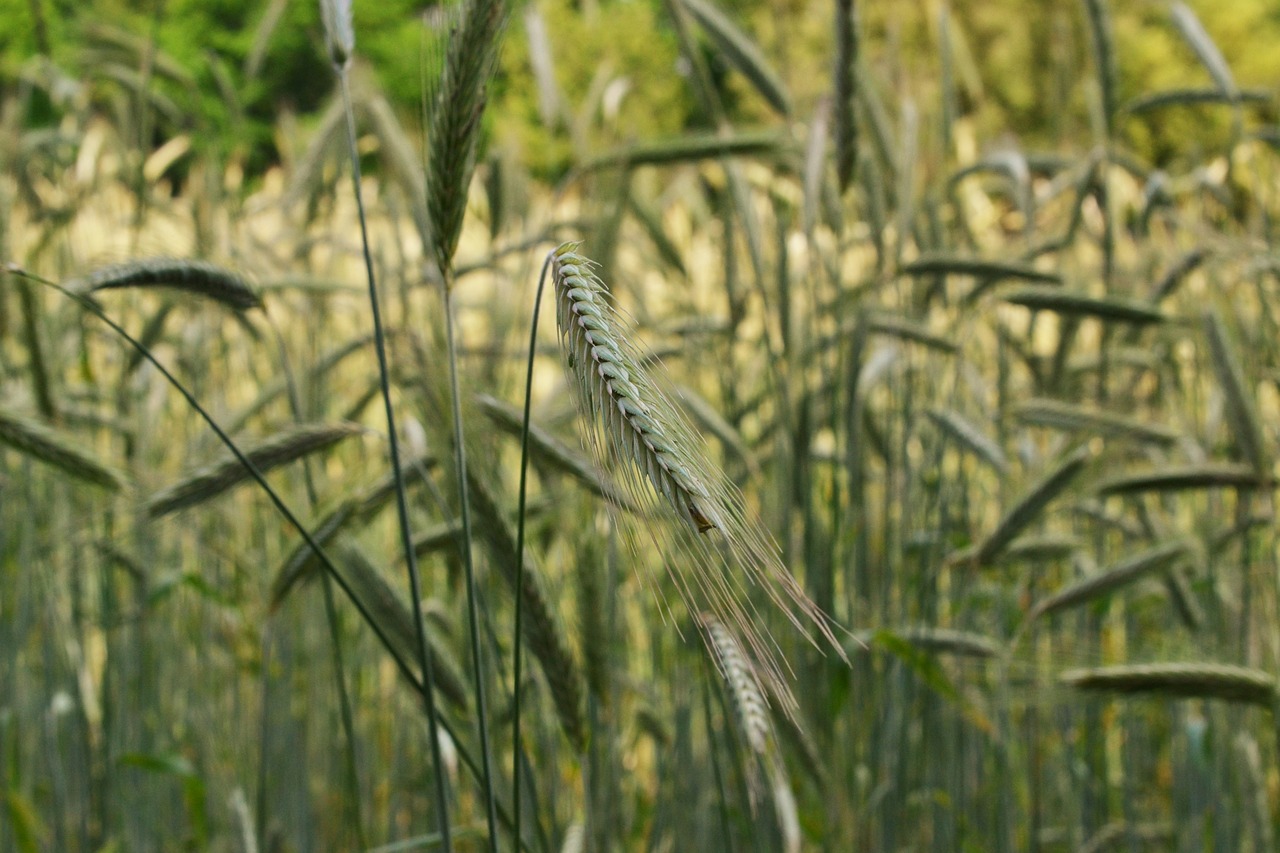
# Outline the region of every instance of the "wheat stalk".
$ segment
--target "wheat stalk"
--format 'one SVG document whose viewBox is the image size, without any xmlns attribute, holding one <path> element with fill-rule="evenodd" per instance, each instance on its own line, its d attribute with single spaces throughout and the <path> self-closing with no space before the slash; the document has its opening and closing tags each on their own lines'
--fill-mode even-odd
<svg viewBox="0 0 1280 853">
<path fill-rule="evenodd" d="M 858 32 L 858 12 L 854 0 L 836 0 L 836 33 L 837 55 L 834 75 L 835 79 L 834 126 L 835 155 L 838 186 L 842 193 L 848 190 L 856 171 L 858 130 L 856 111 L 856 69 L 859 45 Z"/>
<path fill-rule="evenodd" d="M 1158 424 L 1148 423 L 1116 413 L 1053 399 L 1036 398 L 1015 404 L 1014 415 L 1023 423 L 1068 431 L 1084 431 L 1109 437 L 1126 438 L 1168 446 L 1177 442 L 1179 435 L 1174 429 Z"/>
<path fill-rule="evenodd" d="M 1023 562 L 1040 563 L 1066 559 L 1082 549 L 1082 541 L 1068 534 L 1052 533 L 1020 536 L 1004 548 L 999 562 Z"/>
<path fill-rule="evenodd" d="M 992 283 L 1005 278 L 1011 278 L 1053 285 L 1063 283 L 1060 273 L 1040 269 L 1030 264 L 995 259 L 933 254 L 924 254 L 919 258 L 902 266 L 901 272 L 908 276 L 963 275 L 988 280 Z"/>
<path fill-rule="evenodd" d="M 1004 301 L 1036 311 L 1042 310 L 1051 311 L 1063 316 L 1092 317 L 1104 321 L 1143 325 L 1163 322 L 1166 318 L 1162 313 L 1145 302 L 1113 296 L 1100 297 L 1077 291 L 1070 291 L 1054 287 L 1028 286 L 1010 291 L 1001 297 Z"/>
<path fill-rule="evenodd" d="M 936 408 L 925 412 L 936 425 L 963 449 L 968 451 L 987 464 L 999 473 L 1004 474 L 1008 469 L 1008 460 L 1002 448 L 975 425 L 952 410 Z"/>
<path fill-rule="evenodd" d="M 771 68 L 755 42 L 714 5 L 703 0 L 681 0 L 681 4 L 701 26 L 724 63 L 738 69 L 752 84 L 778 114 L 785 117 L 791 113 L 791 99 L 779 75 Z"/>
<path fill-rule="evenodd" d="M 326 35 L 326 43 L 331 59 L 335 66 L 345 66 L 350 60 L 354 51 L 354 33 L 352 7 L 352 0 L 321 0 L 320 6 L 323 27 Z"/>
<path fill-rule="evenodd" d="M 412 660 L 418 652 L 413 611 L 353 540 L 340 538 L 336 544 L 336 553 L 347 580 L 355 595 L 386 634 L 398 653 L 406 660 Z M 431 655 L 435 690 L 461 712 L 468 707 L 467 684 L 460 667 L 445 645 L 430 632 L 426 632 L 427 651 Z"/>
<path fill-rule="evenodd" d="M 1226 402 L 1226 412 L 1241 453 L 1261 478 L 1269 475 L 1271 466 L 1261 423 L 1242 365 L 1231 344 L 1226 326 L 1220 314 L 1213 309 L 1204 314 L 1204 331 L 1209 345 L 1212 368 L 1222 386 Z"/>
<path fill-rule="evenodd" d="M 521 629 L 528 647 L 540 664 L 564 732 L 575 748 L 582 749 L 586 743 L 586 730 L 582 713 L 582 673 L 573 655 L 551 599 L 544 589 L 541 574 L 527 549 L 518 557 L 516 537 L 486 479 L 469 467 L 470 492 L 481 538 L 491 553 L 492 563 L 522 602 L 527 618 L 522 619 Z M 519 570 L 522 556 L 523 571 Z"/>
<path fill-rule="evenodd" d="M 983 659 L 996 658 L 1000 653 L 1002 647 L 996 639 L 973 632 L 926 626 L 899 628 L 886 632 L 894 639 L 907 644 L 924 653 Z M 881 631 L 860 632 L 859 639 L 868 647 L 875 642 Z"/>
<path fill-rule="evenodd" d="M 1084 0 L 1090 27 L 1091 44 L 1097 68 L 1105 135 L 1109 139 L 1112 134 L 1112 127 L 1116 112 L 1116 99 L 1117 75 L 1114 40 L 1111 22 L 1106 0 Z"/>
<path fill-rule="evenodd" d="M 1168 466 L 1163 468 L 1116 475 L 1098 484 L 1095 491 L 1100 495 L 1130 495 L 1151 491 L 1165 492 L 1215 488 L 1258 489 L 1273 486 L 1273 478 L 1260 474 L 1251 466 L 1228 463 L 1211 462 L 1196 465 Z"/>
<path fill-rule="evenodd" d="M 767 684 L 792 714 L 796 706 L 785 676 L 787 668 L 773 638 L 755 628 L 756 608 L 746 597 L 747 586 L 759 586 L 800 631 L 814 624 L 828 644 L 844 657 L 827 616 L 809 600 L 782 563 L 775 543 L 747 512 L 741 493 L 703 453 L 698 437 L 629 343 L 619 315 L 611 306 L 606 286 L 595 273 L 593 263 L 576 252 L 576 244 L 566 243 L 553 252 L 552 263 L 559 330 L 583 415 L 598 426 L 589 443 L 604 465 L 608 456 L 621 467 L 621 480 L 637 503 L 664 506 L 681 521 L 676 525 L 650 527 L 648 533 L 664 556 L 670 574 L 691 612 L 710 610 L 744 648 Z"/>
<path fill-rule="evenodd" d="M 530 423 L 528 430 L 531 447 L 538 454 L 538 458 L 550 466 L 573 477 L 597 494 L 630 511 L 637 510 L 623 490 L 602 476 L 590 460 L 576 453 L 541 427 Z M 474 397 L 480 409 L 501 429 L 519 435 L 523 419 L 522 413 L 514 407 L 487 394 L 481 394 Z"/>
<path fill-rule="evenodd" d="M 1092 456 L 1087 446 L 1081 446 L 1071 453 L 1052 471 L 1020 498 L 1001 520 L 994 531 L 975 548 L 974 564 L 981 566 L 990 564 L 1013 540 L 1023 529 L 1038 517 L 1045 507 L 1067 487 L 1083 469 Z"/>
<path fill-rule="evenodd" d="M 1235 82 L 1228 63 L 1195 13 L 1182 1 L 1172 3 L 1171 14 L 1176 27 L 1193 50 L 1220 90 L 1232 103 L 1239 99 L 1239 90 Z"/>
</svg>

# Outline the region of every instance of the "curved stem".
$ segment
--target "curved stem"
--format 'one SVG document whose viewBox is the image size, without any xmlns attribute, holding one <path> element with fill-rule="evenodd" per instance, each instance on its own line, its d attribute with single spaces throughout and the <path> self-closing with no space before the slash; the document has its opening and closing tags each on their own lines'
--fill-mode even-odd
<svg viewBox="0 0 1280 853">
<path fill-rule="evenodd" d="M 517 562 L 515 592 L 515 613 L 513 635 L 514 660 L 513 669 L 513 809 L 516 838 L 520 838 L 521 814 L 521 793 L 519 762 L 521 753 L 522 641 L 522 610 L 524 574 L 524 549 L 527 488 L 528 451 L 531 417 L 531 405 L 534 359 L 541 302 L 549 268 L 554 256 L 554 252 L 548 254 L 543 264 L 533 305 L 521 438 L 521 461 L 518 498 L 516 547 Z"/>
</svg>

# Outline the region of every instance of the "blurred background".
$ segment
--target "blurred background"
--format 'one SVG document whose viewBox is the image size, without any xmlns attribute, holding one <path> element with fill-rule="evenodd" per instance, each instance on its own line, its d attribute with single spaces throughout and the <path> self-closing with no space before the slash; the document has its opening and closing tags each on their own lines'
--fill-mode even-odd
<svg viewBox="0 0 1280 853">
<path fill-rule="evenodd" d="M 0 851 L 619 850 L 1275 850 L 1280 803 L 1275 674 L 1280 666 L 1280 577 L 1273 500 L 1280 392 L 1278 113 L 1280 9 L 1261 0 L 891 3 L 856 0 L 536 0 L 507 7 L 463 193 L 461 235 L 447 272 L 433 253 L 438 197 L 427 133 L 459 22 L 486 4 L 354 3 L 353 149 L 318 4 L 309 0 L 0 0 L 0 436 Z M 680 594 L 681 522 L 628 482 L 628 463 L 596 456 L 545 294 L 535 354 L 527 348 L 539 271 L 547 252 L 568 239 L 597 264 L 638 358 L 701 437 L 698 454 L 727 473 L 805 591 L 839 626 L 840 652 L 815 643 L 745 583 L 739 629 L 767 635 L 788 662 L 795 712 Z M 416 676 L 416 619 L 398 530 L 351 158 L 361 166 L 370 262 L 379 282 L 426 638 L 435 662 L 441 755 L 437 764 Z M 143 351 L 165 367 L 253 459 L 333 560 L 326 569 Z M 525 574 L 515 541 L 524 374 L 534 359 Z M 515 602 L 523 606 L 522 741 L 512 737 Z M 483 744 L 491 748 L 497 836 L 486 825 Z M 479 655 L 469 636 L 468 577 L 476 584 Z M 140 342 L 136 349 L 94 315 L 99 310 Z M 434 793 L 446 781 L 449 842 Z"/>
</svg>

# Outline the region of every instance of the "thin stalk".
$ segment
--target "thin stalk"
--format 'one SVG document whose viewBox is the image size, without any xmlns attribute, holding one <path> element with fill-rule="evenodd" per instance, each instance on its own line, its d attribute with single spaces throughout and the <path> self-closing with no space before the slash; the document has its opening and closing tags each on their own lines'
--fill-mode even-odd
<svg viewBox="0 0 1280 853">
<path fill-rule="evenodd" d="M 332 580 L 326 572 L 321 579 L 326 621 L 331 641 L 331 655 L 340 708 L 340 715 L 346 741 L 344 769 L 349 795 L 350 819 L 355 823 L 354 831 L 360 850 L 368 848 L 361 811 L 359 777 L 356 761 L 356 742 L 352 706 L 344 675 L 345 667 L 343 648 L 335 600 L 332 589 Z"/>
<path fill-rule="evenodd" d="M 395 485 L 397 514 L 403 551 L 407 567 L 411 592 L 411 602 L 423 681 L 436 787 L 436 803 L 445 853 L 452 853 L 452 842 L 449 830 L 448 791 L 439 736 L 433 667 L 427 644 L 421 604 L 421 586 L 408 513 L 393 405 L 390 394 L 388 365 L 376 283 L 361 186 L 361 173 L 357 149 L 355 123 L 346 65 L 335 65 L 343 100 L 352 170 L 353 188 L 361 231 L 361 241 L 374 329 L 374 340 L 379 370 L 379 380 L 386 415 L 390 457 Z M 482 744 L 485 754 L 484 784 L 492 813 L 492 797 L 488 771 L 488 749 L 484 741 L 482 724 Z M 483 704 L 479 704 L 480 713 L 483 714 Z"/>
<path fill-rule="evenodd" d="M 521 752 L 521 720 L 522 604 L 524 596 L 520 594 L 524 583 L 524 550 L 527 486 L 528 452 L 531 417 L 531 404 L 534 360 L 541 301 L 549 268 L 555 254 L 551 252 L 546 255 L 534 299 L 526 377 L 524 406 L 521 436 L 521 462 L 518 498 L 516 544 L 517 564 L 515 590 L 515 607 L 513 637 L 514 658 L 513 667 L 513 808 L 516 839 L 520 838 L 521 805 L 519 763 Z"/>
<path fill-rule="evenodd" d="M 474 671 L 474 687 L 478 718 L 486 812 L 489 834 L 489 850 L 497 853 L 495 798 L 492 780 L 492 762 L 489 738 L 487 705 L 483 681 L 482 652 L 479 634 L 479 619 L 474 568 L 471 544 L 473 540 L 469 496 L 464 436 L 461 411 L 461 394 L 457 368 L 458 352 L 455 339 L 453 303 L 451 297 L 453 282 L 452 272 L 447 268 L 441 269 L 443 284 L 442 291 L 445 316 L 456 468 L 463 533 L 462 557 L 466 580 L 470 642 Z"/>
</svg>

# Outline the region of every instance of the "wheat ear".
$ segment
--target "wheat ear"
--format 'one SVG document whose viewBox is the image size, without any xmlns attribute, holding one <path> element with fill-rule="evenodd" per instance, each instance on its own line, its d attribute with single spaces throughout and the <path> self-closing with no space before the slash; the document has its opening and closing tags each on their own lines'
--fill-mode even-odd
<svg viewBox="0 0 1280 853">
<path fill-rule="evenodd" d="M 838 654 L 844 656 L 827 616 L 810 601 L 782 563 L 776 545 L 756 520 L 748 514 L 741 493 L 704 454 L 699 438 L 627 340 L 625 327 L 591 261 L 576 252 L 576 244 L 566 243 L 553 252 L 552 263 L 559 330 L 584 417 L 598 425 L 590 445 L 604 464 L 617 463 L 621 480 L 638 504 L 664 507 L 680 519 L 679 525 L 649 526 L 647 533 L 662 553 L 671 576 L 692 614 L 708 610 L 736 637 L 771 690 L 793 713 L 795 704 L 784 675 L 787 667 L 773 638 L 753 627 L 759 615 L 746 595 L 748 586 L 759 586 L 801 632 L 811 623 Z"/>
<path fill-rule="evenodd" d="M 1120 694 L 1148 694 L 1185 698 L 1218 699 L 1273 708 L 1276 696 L 1276 681 L 1270 674 L 1260 670 L 1230 665 L 1195 662 L 1170 662 L 1165 663 L 1123 665 L 1066 671 L 1060 675 L 1060 682 L 1077 689 Z"/>
<path fill-rule="evenodd" d="M 0 405 L 0 446 L 8 446 L 22 454 L 59 469 L 75 478 L 111 491 L 119 491 L 124 481 L 122 474 L 81 449 L 74 439 L 33 418 Z"/>
<path fill-rule="evenodd" d="M 756 672 L 731 632 L 713 616 L 704 613 L 698 616 L 707 637 L 707 643 L 719 671 L 726 683 L 737 723 L 750 750 L 766 771 L 782 837 L 783 849 L 788 853 L 800 850 L 800 830 L 795 799 L 786 770 L 778 751 L 776 737 L 768 712 L 764 692 L 759 683 Z M 760 781 L 752 770 L 748 768 L 748 780 L 753 800 Z"/>
<path fill-rule="evenodd" d="M 501 35 L 508 13 L 508 5 L 502 0 L 467 0 L 459 6 L 458 18 L 447 41 L 441 75 L 429 107 L 429 130 L 426 172 L 427 204 L 435 260 L 442 274 L 451 269 L 465 213 L 468 187 L 472 176 L 481 128 L 481 118 L 487 101 L 487 85 L 494 72 Z"/>
<path fill-rule="evenodd" d="M 252 474 L 236 454 L 227 453 L 207 466 L 187 474 L 184 478 L 154 493 L 145 503 L 146 516 L 154 519 L 197 504 L 216 496 L 250 479 Z M 359 425 L 345 423 L 331 424 L 297 424 L 245 450 L 244 455 L 263 473 L 314 452 L 329 448 L 343 439 L 361 433 Z"/>
<path fill-rule="evenodd" d="M 86 294 L 111 289 L 143 287 L 166 287 L 198 295 L 224 304 L 236 310 L 243 311 L 263 306 L 261 300 L 244 278 L 235 272 L 211 263 L 199 260 L 160 257 L 134 260 L 97 269 L 78 280 L 68 283 L 67 288 L 77 293 Z"/>
</svg>

